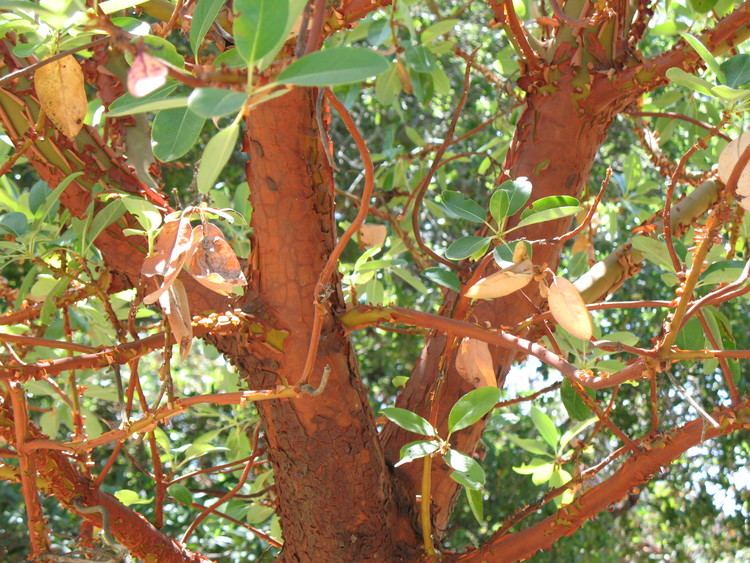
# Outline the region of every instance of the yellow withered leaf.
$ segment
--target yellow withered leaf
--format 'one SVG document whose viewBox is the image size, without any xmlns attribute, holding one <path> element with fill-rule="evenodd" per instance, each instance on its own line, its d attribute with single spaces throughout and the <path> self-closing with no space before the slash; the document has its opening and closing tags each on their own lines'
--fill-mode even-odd
<svg viewBox="0 0 750 563">
<path fill-rule="evenodd" d="M 592 320 L 579 291 L 571 282 L 559 276 L 555 276 L 548 290 L 548 300 L 550 312 L 559 325 L 575 337 L 585 340 L 591 339 L 593 332 Z"/>
<path fill-rule="evenodd" d="M 718 171 L 719 177 L 723 183 L 727 183 L 735 166 L 744 150 L 750 145 L 750 132 L 745 132 L 738 138 L 728 143 L 721 153 L 718 160 Z M 739 178 L 737 184 L 737 194 L 743 196 L 750 196 L 750 165 L 746 165 Z"/>
<path fill-rule="evenodd" d="M 87 100 L 84 85 L 84 77 L 82 69 L 77 60 L 71 54 L 41 66 L 34 72 L 34 87 L 42 109 L 55 127 L 70 139 L 75 138 L 82 128 L 87 111 Z"/>
<path fill-rule="evenodd" d="M 455 363 L 456 370 L 466 381 L 477 387 L 492 386 L 497 387 L 496 377 L 491 354 L 487 343 L 482 341 L 470 338 L 464 338 L 460 343 Z"/>
<path fill-rule="evenodd" d="M 385 225 L 371 224 L 364 224 L 360 227 L 359 234 L 359 239 L 363 246 L 370 248 L 371 247 L 382 246 L 387 236 L 387 228 Z"/>
<path fill-rule="evenodd" d="M 482 279 L 469 288 L 465 295 L 470 298 L 475 299 L 493 299 L 509 295 L 529 284 L 533 277 L 534 273 L 532 261 L 527 259 L 505 268 Z"/>
</svg>

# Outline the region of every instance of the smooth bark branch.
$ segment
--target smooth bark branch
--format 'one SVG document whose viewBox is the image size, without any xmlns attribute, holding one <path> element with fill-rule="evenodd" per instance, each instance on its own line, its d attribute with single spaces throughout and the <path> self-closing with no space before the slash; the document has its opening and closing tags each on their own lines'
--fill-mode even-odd
<svg viewBox="0 0 750 563">
<path fill-rule="evenodd" d="M 494 538 L 479 549 L 457 557 L 458 561 L 469 563 L 480 562 L 507 562 L 530 559 L 538 551 L 548 549 L 558 540 L 575 532 L 587 521 L 623 498 L 634 488 L 641 486 L 691 448 L 709 439 L 728 434 L 738 430 L 750 428 L 750 420 L 746 412 L 750 402 L 746 401 L 736 407 L 717 409 L 710 415 L 720 423 L 720 428 L 706 427 L 703 419 L 699 418 L 668 434 L 659 435 L 645 443 L 642 451 L 626 460 L 613 476 L 583 493 L 571 504 L 561 509 L 555 514 L 524 530 Z"/>
</svg>

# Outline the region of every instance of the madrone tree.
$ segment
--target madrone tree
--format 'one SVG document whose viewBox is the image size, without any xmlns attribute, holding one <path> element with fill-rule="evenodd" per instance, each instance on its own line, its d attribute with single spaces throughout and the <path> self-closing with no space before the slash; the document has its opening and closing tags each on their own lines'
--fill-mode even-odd
<svg viewBox="0 0 750 563">
<path fill-rule="evenodd" d="M 740 50 L 750 31 L 750 3 L 730 0 L 654 3 L 647 0 L 414 2 L 405 0 L 106 0 L 0 1 L 0 116 L 6 145 L 0 190 L 3 281 L 0 343 L 0 474 L 6 511 L 25 515 L 29 558 L 42 560 L 137 558 L 149 562 L 237 560 L 222 538 L 195 540 L 208 517 L 215 531 L 251 531 L 260 547 L 253 557 L 276 555 L 283 561 L 516 561 L 550 548 L 607 509 L 625 511 L 638 502 L 639 491 L 697 444 L 734 444 L 710 462 L 730 473 L 745 460 L 736 433 L 748 427 L 746 304 L 750 264 L 747 260 L 748 137 L 739 137 L 750 91 L 750 56 Z M 213 365 L 202 356 L 215 349 L 235 368 L 237 383 L 202 385 Z M 483 528 L 467 541 L 468 519 L 450 520 L 457 503 L 470 509 Z M 502 504 L 530 479 L 535 487 L 516 507 Z M 257 407 L 259 426 L 239 424 L 251 403 Z M 75 539 L 62 538 L 57 527 L 81 524 Z"/>
</svg>

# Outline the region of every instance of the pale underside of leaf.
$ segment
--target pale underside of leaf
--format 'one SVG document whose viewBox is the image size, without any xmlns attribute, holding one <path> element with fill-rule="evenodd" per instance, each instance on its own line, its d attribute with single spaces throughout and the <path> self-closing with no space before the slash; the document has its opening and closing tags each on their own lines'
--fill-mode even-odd
<svg viewBox="0 0 750 563">
<path fill-rule="evenodd" d="M 496 377 L 491 354 L 487 343 L 482 341 L 470 338 L 464 338 L 460 343 L 455 363 L 456 369 L 461 376 L 467 381 L 476 387 L 493 386 L 497 386 Z"/>
<path fill-rule="evenodd" d="M 592 337 L 593 329 L 591 317 L 579 292 L 571 282 L 561 277 L 555 276 L 548 290 L 548 300 L 550 311 L 555 320 L 567 331 L 572 335 L 583 340 L 588 340 Z"/>
<path fill-rule="evenodd" d="M 727 184 L 734 168 L 743 152 L 750 144 L 750 132 L 745 132 L 736 139 L 727 144 L 720 154 L 718 161 L 718 172 L 720 180 L 725 184 Z M 750 165 L 746 165 L 739 177 L 737 184 L 737 194 L 743 196 L 750 196 Z"/>
<path fill-rule="evenodd" d="M 364 224 L 360 227 L 359 238 L 362 245 L 369 248 L 371 247 L 382 246 L 387 236 L 387 227 L 384 225 L 368 224 Z"/>
<path fill-rule="evenodd" d="M 528 259 L 520 262 L 481 279 L 468 290 L 465 295 L 472 299 L 493 299 L 509 295 L 523 288 L 530 283 L 534 275 L 532 262 Z"/>
</svg>

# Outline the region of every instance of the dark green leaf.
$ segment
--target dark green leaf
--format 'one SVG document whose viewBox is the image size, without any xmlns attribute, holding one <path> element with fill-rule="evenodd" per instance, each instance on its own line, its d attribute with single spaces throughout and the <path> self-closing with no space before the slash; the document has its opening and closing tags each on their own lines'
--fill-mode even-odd
<svg viewBox="0 0 750 563">
<path fill-rule="evenodd" d="M 733 88 L 741 88 L 750 84 L 750 54 L 743 53 L 736 55 L 725 61 L 720 65 L 723 72 L 724 72 L 727 85 Z"/>
<path fill-rule="evenodd" d="M 126 209 L 121 201 L 118 199 L 107 204 L 102 210 L 97 213 L 92 222 L 88 231 L 86 244 L 84 248 L 84 253 L 102 232 L 113 223 L 119 219 L 125 213 Z"/>
<path fill-rule="evenodd" d="M 698 13 L 703 14 L 707 13 L 713 9 L 716 4 L 717 4 L 718 0 L 689 0 L 690 5 L 694 11 Z"/>
<path fill-rule="evenodd" d="M 475 490 L 470 487 L 464 486 L 464 490 L 467 496 L 468 503 L 473 515 L 478 523 L 481 524 L 484 522 L 483 499 L 483 492 L 480 490 Z"/>
<path fill-rule="evenodd" d="M 178 159 L 186 154 L 196 143 L 205 123 L 205 119 L 197 115 L 187 108 L 178 108 L 160 111 L 154 119 L 152 130 L 152 146 L 154 156 L 162 162 L 167 162 Z"/>
<path fill-rule="evenodd" d="M 448 217 L 464 219 L 474 223 L 483 224 L 486 216 L 486 210 L 476 202 L 462 195 L 461 193 L 453 191 L 445 191 L 441 194 L 443 207 Z"/>
<path fill-rule="evenodd" d="M 443 267 L 433 267 L 424 270 L 422 273 L 425 277 L 437 284 L 457 292 L 460 291 L 460 281 L 456 273 Z"/>
<path fill-rule="evenodd" d="M 569 416 L 575 420 L 584 420 L 591 416 L 592 412 L 585 404 L 581 398 L 576 392 L 571 383 L 566 379 L 562 382 L 561 389 L 561 398 L 564 406 Z M 585 392 L 593 399 L 595 396 L 595 391 L 588 389 Z"/>
<path fill-rule="evenodd" d="M 18 236 L 25 234 L 28 229 L 28 221 L 24 213 L 17 212 L 11 212 L 0 216 L 0 232 L 4 231 L 12 234 Z"/>
<path fill-rule="evenodd" d="M 397 425 L 413 433 L 428 436 L 437 436 L 437 432 L 429 422 L 417 414 L 402 408 L 394 407 L 382 409 L 381 414 Z"/>
<path fill-rule="evenodd" d="M 193 501 L 193 497 L 191 492 L 183 484 L 177 483 L 168 487 L 168 493 L 176 500 L 185 505 L 190 506 Z"/>
<path fill-rule="evenodd" d="M 177 84 L 168 84 L 157 90 L 145 96 L 139 98 L 135 97 L 128 93 L 121 96 L 111 103 L 105 117 L 118 117 L 175 108 L 184 107 L 187 105 L 188 97 L 169 97 L 176 88 Z"/>
<path fill-rule="evenodd" d="M 509 192 L 505 190 L 500 189 L 495 191 L 491 197 L 489 209 L 494 220 L 500 225 L 502 224 L 505 218 L 509 215 L 510 203 L 510 199 Z"/>
<path fill-rule="evenodd" d="M 446 248 L 445 257 L 451 260 L 461 260 L 475 255 L 481 252 L 483 254 L 489 246 L 493 237 L 485 237 L 468 236 L 459 238 Z"/>
<path fill-rule="evenodd" d="M 520 177 L 513 180 L 507 180 L 500 185 L 499 189 L 508 192 L 509 202 L 509 207 L 507 212 L 507 216 L 511 216 L 517 213 L 526 203 L 531 196 L 532 188 L 531 182 L 525 177 Z"/>
<path fill-rule="evenodd" d="M 406 63 L 414 70 L 419 73 L 429 74 L 438 67 L 436 58 L 425 46 L 409 46 L 405 52 Z"/>
<path fill-rule="evenodd" d="M 675 343 L 679 348 L 687 350 L 700 350 L 706 348 L 706 338 L 700 321 L 696 318 L 692 317 L 683 325 L 678 334 Z"/>
<path fill-rule="evenodd" d="M 451 433 L 468 427 L 480 420 L 491 411 L 499 400 L 500 392 L 496 387 L 487 386 L 475 389 L 461 397 L 454 405 L 449 413 L 448 422 L 448 428 Z"/>
<path fill-rule="evenodd" d="M 356 83 L 375 76 L 388 69 L 389 63 L 384 57 L 368 49 L 353 47 L 335 47 L 311 53 L 294 62 L 278 75 L 278 82 L 284 84 L 292 84 L 302 86 L 329 86 Z"/>
</svg>

